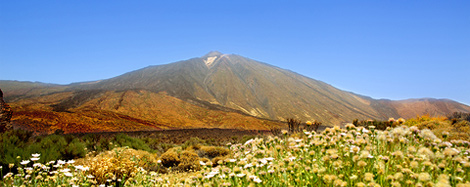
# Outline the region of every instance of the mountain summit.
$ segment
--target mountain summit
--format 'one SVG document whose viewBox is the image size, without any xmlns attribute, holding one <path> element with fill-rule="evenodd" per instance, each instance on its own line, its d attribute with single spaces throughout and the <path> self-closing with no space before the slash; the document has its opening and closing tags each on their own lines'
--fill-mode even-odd
<svg viewBox="0 0 470 187">
<path fill-rule="evenodd" d="M 204 58 L 202 59 L 209 57 L 216 57 L 224 55 L 220 52 L 218 51 L 212 51 L 208 53 L 202 57 L 200 58 Z"/>
<path fill-rule="evenodd" d="M 215 63 L 223 54 L 217 51 L 211 51 L 211 52 L 207 54 L 202 57 L 201 57 L 208 68 L 210 68 L 214 65 L 214 61 Z"/>
</svg>

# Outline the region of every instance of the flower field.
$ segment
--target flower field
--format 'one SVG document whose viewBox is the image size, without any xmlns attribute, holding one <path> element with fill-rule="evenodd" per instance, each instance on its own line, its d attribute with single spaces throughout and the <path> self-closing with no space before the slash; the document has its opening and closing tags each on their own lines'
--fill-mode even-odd
<svg viewBox="0 0 470 187">
<path fill-rule="evenodd" d="M 271 137 L 250 139 L 242 144 L 236 144 L 228 145 L 231 154 L 224 159 L 218 159 L 215 164 L 208 159 L 202 159 L 194 163 L 199 170 L 186 172 L 172 172 L 164 174 L 155 171 L 163 167 L 161 160 L 157 160 L 153 169 L 145 169 L 139 165 L 142 161 L 140 157 L 126 158 L 122 156 L 126 149 L 115 150 L 115 154 L 103 159 L 79 164 L 73 160 L 67 161 L 58 160 L 43 164 L 35 162 L 42 156 L 34 153 L 28 160 L 23 160 L 17 174 L 6 173 L 1 184 L 9 186 L 158 186 L 470 186 L 470 145 L 469 141 L 439 139 L 428 129 L 419 130 L 416 126 L 409 127 L 403 126 L 383 131 L 375 130 L 373 126 L 368 128 L 358 127 L 350 124 L 343 128 L 336 127 L 327 129 L 320 133 L 305 131 L 295 134 L 284 133 L 281 137 Z M 98 171 L 108 171 L 97 176 Z M 139 153 L 129 153 L 134 156 Z"/>
</svg>

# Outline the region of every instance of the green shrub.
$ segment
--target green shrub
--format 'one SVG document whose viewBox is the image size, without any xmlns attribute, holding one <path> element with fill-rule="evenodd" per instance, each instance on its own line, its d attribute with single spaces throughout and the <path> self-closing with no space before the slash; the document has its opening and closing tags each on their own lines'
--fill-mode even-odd
<svg viewBox="0 0 470 187">
<path fill-rule="evenodd" d="M 80 158 L 84 157 L 87 153 L 87 151 L 86 144 L 79 139 L 73 139 L 65 148 L 63 159 L 67 159 L 68 160 L 73 159 Z"/>
<path fill-rule="evenodd" d="M 140 150 L 151 151 L 150 147 L 142 140 L 137 138 L 134 138 L 122 133 L 120 133 L 116 135 L 113 141 L 117 147 L 127 147 Z"/>
<path fill-rule="evenodd" d="M 205 141 L 200 139 L 197 137 L 191 137 L 189 140 L 185 141 L 183 145 L 182 144 L 182 149 L 186 149 L 193 146 L 200 146 L 201 144 L 204 145 L 205 143 Z"/>
<path fill-rule="evenodd" d="M 41 139 L 38 143 L 34 144 L 29 147 L 29 151 L 26 151 L 29 155 L 33 153 L 40 153 L 41 155 L 41 160 L 39 161 L 45 162 L 62 159 L 66 159 L 64 157 L 65 149 L 63 148 L 66 148 L 68 144 L 64 137 L 60 135 L 53 134 L 53 135 L 46 136 Z"/>
</svg>

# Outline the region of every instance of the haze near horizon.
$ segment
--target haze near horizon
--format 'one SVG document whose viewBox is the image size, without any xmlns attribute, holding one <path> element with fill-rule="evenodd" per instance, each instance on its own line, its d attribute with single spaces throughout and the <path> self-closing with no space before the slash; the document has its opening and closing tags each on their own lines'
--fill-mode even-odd
<svg viewBox="0 0 470 187">
<path fill-rule="evenodd" d="M 243 1 L 229 2 L 207 1 L 177 1 L 165 2 L 143 1 L 136 2 L 120 1 L 106 2 L 84 1 L 76 2 L 54 1 L 43 2 L 33 1 L 10 2 L 2 1 L 0 5 L 0 64 L 2 68 L 0 80 L 38 81 L 48 83 L 65 84 L 111 78 L 127 72 L 151 65 L 159 65 L 202 56 L 210 51 L 219 51 L 226 54 L 237 54 L 289 70 L 325 82 L 341 89 L 376 98 L 397 99 L 420 98 L 447 98 L 470 105 L 470 89 L 468 85 L 470 69 L 470 1 L 401 1 L 385 2 L 363 1 L 318 2 L 300 1 L 286 3 L 279 1 Z"/>
</svg>

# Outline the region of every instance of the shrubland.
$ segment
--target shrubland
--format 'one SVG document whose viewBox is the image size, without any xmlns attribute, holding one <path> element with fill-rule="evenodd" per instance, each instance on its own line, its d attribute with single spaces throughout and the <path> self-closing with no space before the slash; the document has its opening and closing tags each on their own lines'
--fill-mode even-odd
<svg viewBox="0 0 470 187">
<path fill-rule="evenodd" d="M 425 115 L 405 121 L 390 120 L 385 128 L 373 126 L 381 122 L 366 121 L 362 123 L 348 124 L 342 128 L 337 126 L 328 128 L 321 132 L 302 129 L 291 131 L 285 130 L 277 136 L 254 136 L 237 139 L 241 142 L 229 142 L 222 146 L 207 145 L 207 141 L 196 138 L 190 139 L 182 144 L 174 145 L 163 152 L 157 152 L 143 140 L 129 140 L 123 137 L 118 139 L 127 141 L 112 141 L 107 146 L 101 145 L 102 149 L 107 151 L 97 152 L 89 151 L 84 158 L 72 160 L 53 160 L 42 164 L 44 153 L 35 154 L 26 153 L 11 167 L 19 167 L 17 172 L 10 172 L 7 164 L 2 183 L 6 185 L 55 186 L 61 185 L 80 186 L 106 185 L 119 186 L 470 186 L 470 141 L 458 139 L 468 132 L 468 120 L 453 120 L 449 118 L 433 118 Z M 65 137 L 64 145 L 74 144 Z M 19 135 L 25 139 L 28 134 Z M 81 142 L 88 148 L 86 141 Z"/>
</svg>

